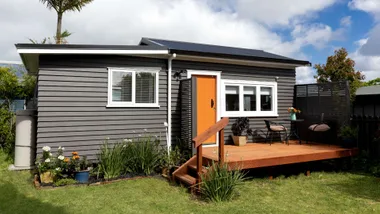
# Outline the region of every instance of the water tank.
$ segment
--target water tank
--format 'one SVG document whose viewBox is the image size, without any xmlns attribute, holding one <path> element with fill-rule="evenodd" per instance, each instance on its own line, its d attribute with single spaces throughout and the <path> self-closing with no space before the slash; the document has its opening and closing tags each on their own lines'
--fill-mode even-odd
<svg viewBox="0 0 380 214">
<path fill-rule="evenodd" d="M 15 160 L 14 164 L 9 167 L 12 170 L 21 170 L 30 169 L 34 167 L 36 151 L 36 110 L 21 110 L 16 112 L 16 123 L 15 156 Z"/>
</svg>

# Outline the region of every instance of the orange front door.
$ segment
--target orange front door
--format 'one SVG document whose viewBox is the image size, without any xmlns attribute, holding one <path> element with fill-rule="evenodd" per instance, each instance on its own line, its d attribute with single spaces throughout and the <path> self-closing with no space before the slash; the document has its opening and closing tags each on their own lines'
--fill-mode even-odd
<svg viewBox="0 0 380 214">
<path fill-rule="evenodd" d="M 216 76 L 208 76 L 198 75 L 194 77 L 197 79 L 196 86 L 197 90 L 196 94 L 197 98 L 196 97 L 197 103 L 197 136 L 203 132 L 216 123 L 216 110 L 217 106 L 216 93 Z M 216 144 L 216 134 L 205 141 L 204 144 Z"/>
</svg>

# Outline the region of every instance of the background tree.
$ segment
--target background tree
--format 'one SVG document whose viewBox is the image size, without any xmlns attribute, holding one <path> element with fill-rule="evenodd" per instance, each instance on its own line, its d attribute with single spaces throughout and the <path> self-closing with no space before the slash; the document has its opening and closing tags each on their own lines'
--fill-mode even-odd
<svg viewBox="0 0 380 214">
<path fill-rule="evenodd" d="M 11 106 L 13 102 L 17 99 L 29 99 L 33 96 L 36 83 L 36 77 L 28 74 L 24 72 L 22 79 L 19 79 L 17 75 L 15 70 L 9 67 L 0 67 L 0 146 L 6 153 L 10 154 L 10 157 L 13 157 L 14 148 L 15 140 L 15 114 L 11 110 Z"/>
<path fill-rule="evenodd" d="M 359 71 L 356 71 L 354 67 L 356 62 L 348 57 L 348 51 L 344 48 L 334 51 L 334 55 L 328 57 L 326 63 L 327 64 L 317 64 L 313 67 L 317 70 L 317 75 L 313 77 L 317 80 L 318 83 L 334 82 L 339 81 L 344 81 L 348 80 L 350 85 L 350 90 L 351 100 L 354 100 L 356 91 L 362 84 L 361 80 L 364 80 L 365 76 Z"/>
<path fill-rule="evenodd" d="M 61 32 L 62 30 L 62 20 L 63 14 L 67 11 L 81 11 L 82 8 L 93 1 L 94 0 L 39 0 L 44 4 L 46 4 L 47 8 L 52 9 L 54 9 L 57 13 L 57 23 L 56 34 L 55 39 L 57 44 L 61 44 L 63 41 L 62 42 L 62 37 L 63 33 Z"/>
<path fill-rule="evenodd" d="M 376 79 L 371 80 L 364 83 L 363 86 L 369 86 L 380 85 L 380 78 L 376 78 Z"/>
</svg>

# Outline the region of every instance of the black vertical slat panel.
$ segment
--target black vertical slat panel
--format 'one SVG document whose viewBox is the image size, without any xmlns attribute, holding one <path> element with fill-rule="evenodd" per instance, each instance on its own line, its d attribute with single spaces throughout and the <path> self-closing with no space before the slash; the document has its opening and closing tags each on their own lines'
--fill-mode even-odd
<svg viewBox="0 0 380 214">
<path fill-rule="evenodd" d="M 190 79 L 180 80 L 180 93 L 181 101 L 180 99 L 181 105 L 181 129 L 180 135 L 183 142 L 188 144 L 189 148 L 191 148 L 192 136 L 192 80 Z"/>
<path fill-rule="evenodd" d="M 331 142 L 338 143 L 337 134 L 340 126 L 349 124 L 350 112 L 350 104 L 349 85 L 345 82 L 331 82 L 327 83 L 323 83 L 300 85 L 296 85 L 295 90 L 295 98 L 296 108 L 301 109 L 302 112 L 299 117 L 306 120 L 299 127 L 300 136 L 311 137 L 308 129 L 309 125 L 320 122 L 322 113 L 324 113 L 324 121 L 328 123 L 332 128 L 331 137 Z M 308 139 L 312 141 L 317 139 Z"/>
</svg>

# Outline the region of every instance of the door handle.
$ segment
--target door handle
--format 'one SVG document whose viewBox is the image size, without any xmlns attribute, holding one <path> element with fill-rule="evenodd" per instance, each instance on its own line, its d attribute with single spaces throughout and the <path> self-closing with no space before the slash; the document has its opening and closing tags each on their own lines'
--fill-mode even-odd
<svg viewBox="0 0 380 214">
<path fill-rule="evenodd" d="M 215 100 L 211 99 L 211 108 L 215 107 L 214 106 L 214 101 Z"/>
</svg>

